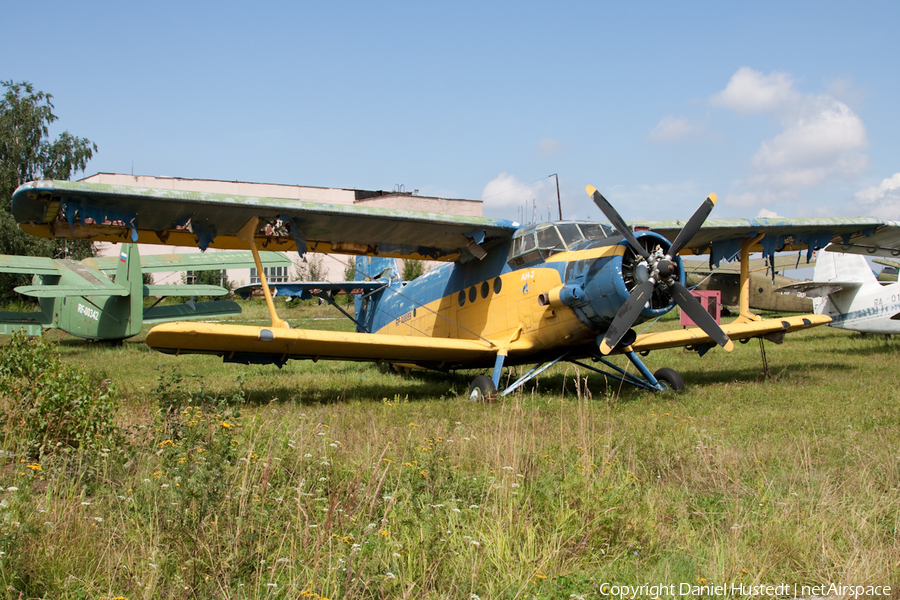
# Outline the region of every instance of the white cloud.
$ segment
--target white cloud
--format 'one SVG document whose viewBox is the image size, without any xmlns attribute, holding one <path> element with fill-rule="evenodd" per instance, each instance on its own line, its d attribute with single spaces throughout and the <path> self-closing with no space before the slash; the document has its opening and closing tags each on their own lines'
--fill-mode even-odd
<svg viewBox="0 0 900 600">
<path fill-rule="evenodd" d="M 563 149 L 563 144 L 558 140 L 550 138 L 542 139 L 538 144 L 537 153 L 538 157 L 549 157 L 560 153 Z"/>
<path fill-rule="evenodd" d="M 793 79 L 787 73 L 775 72 L 765 75 L 748 67 L 741 67 L 731 78 L 725 89 L 712 97 L 711 102 L 714 106 L 721 106 L 735 111 L 739 113 L 751 113 L 777 109 L 781 106 L 796 102 L 801 95 L 793 89 Z"/>
<path fill-rule="evenodd" d="M 770 111 L 778 118 L 782 129 L 775 137 L 762 142 L 750 161 L 751 173 L 736 185 L 743 190 L 734 196 L 735 203 L 750 206 L 761 206 L 764 200 L 778 199 L 782 202 L 794 201 L 802 191 L 835 179 L 849 179 L 863 172 L 869 165 L 866 149 L 868 145 L 866 128 L 862 121 L 846 104 L 827 94 L 802 94 L 793 89 L 793 80 L 788 74 L 777 72 L 766 75 L 743 66 L 732 77 L 725 89 L 712 97 L 711 103 L 742 113 Z"/>
<path fill-rule="evenodd" d="M 654 129 L 646 136 L 652 141 L 660 143 L 678 141 L 691 138 L 700 133 L 701 128 L 684 117 L 664 116 Z"/>
<path fill-rule="evenodd" d="M 779 218 L 779 216 L 776 212 L 763 208 L 758 212 L 757 217 L 760 218 Z"/>
<path fill-rule="evenodd" d="M 854 195 L 855 201 L 852 207 L 853 214 L 863 214 L 895 220 L 900 220 L 900 173 L 895 173 L 892 177 L 884 179 L 880 185 L 867 188 L 860 191 Z"/>
<path fill-rule="evenodd" d="M 548 206 L 552 207 L 550 218 L 555 218 L 557 202 L 555 183 L 551 183 L 547 177 L 533 183 L 523 184 L 513 175 L 503 172 L 484 187 L 481 198 L 484 203 L 484 214 L 529 222 L 536 217 L 539 221 L 547 219 Z"/>
<path fill-rule="evenodd" d="M 805 99 L 796 116 L 784 119 L 784 130 L 771 140 L 764 141 L 752 159 L 752 164 L 759 172 L 752 178 L 766 184 L 781 187 L 813 187 L 830 178 L 854 176 L 868 167 L 868 158 L 864 151 L 868 144 L 866 128 L 859 117 L 846 105 L 828 96 L 823 95 Z"/>
</svg>

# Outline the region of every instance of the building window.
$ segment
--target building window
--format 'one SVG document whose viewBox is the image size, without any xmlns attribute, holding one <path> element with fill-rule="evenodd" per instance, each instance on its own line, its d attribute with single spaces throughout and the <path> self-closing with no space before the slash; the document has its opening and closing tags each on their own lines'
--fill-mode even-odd
<svg viewBox="0 0 900 600">
<path fill-rule="evenodd" d="M 289 268 L 285 266 L 280 267 L 264 267 L 264 273 L 267 283 L 271 284 L 288 282 L 289 278 Z M 257 269 L 255 267 L 250 269 L 250 284 L 261 284 Z"/>
<path fill-rule="evenodd" d="M 197 271 L 185 271 L 185 283 L 191 285 L 199 283 L 199 277 L 200 273 Z"/>
</svg>

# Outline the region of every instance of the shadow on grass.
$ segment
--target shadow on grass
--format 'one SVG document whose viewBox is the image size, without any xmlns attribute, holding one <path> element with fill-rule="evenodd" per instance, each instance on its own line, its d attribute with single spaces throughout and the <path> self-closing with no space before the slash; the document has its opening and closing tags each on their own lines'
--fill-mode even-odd
<svg viewBox="0 0 900 600">
<path fill-rule="evenodd" d="M 221 390 L 220 394 L 225 397 L 244 396 L 246 404 L 258 406 L 276 402 L 306 405 L 330 405 L 352 400 L 377 402 L 384 401 L 438 401 L 466 395 L 470 382 L 483 371 L 456 371 L 448 373 L 431 371 L 414 371 L 408 374 L 390 372 L 386 373 L 372 366 L 363 366 L 358 363 L 332 363 L 333 370 L 316 385 L 302 383 L 305 377 L 315 377 L 314 373 L 285 373 L 290 377 L 298 377 L 299 384 L 295 386 L 280 382 L 264 389 L 250 382 L 241 386 L 236 383 Z M 514 393 L 524 397 L 533 395 L 576 398 L 580 394 L 596 400 L 613 397 L 623 400 L 637 399 L 652 391 L 636 388 L 600 374 L 580 371 L 580 385 L 576 380 L 575 372 L 570 371 L 545 374 L 527 383 Z M 688 389 L 705 385 L 712 386 L 737 382 L 758 383 L 766 379 L 760 366 L 749 366 L 680 371 Z M 794 381 L 802 383 L 813 373 L 852 371 L 854 367 L 827 361 L 816 361 L 798 365 L 772 365 L 770 379 L 783 383 Z M 501 382 L 502 389 L 523 373 L 521 367 L 514 373 L 506 372 Z"/>
<path fill-rule="evenodd" d="M 737 382 L 754 383 L 761 382 L 766 379 L 761 366 L 749 367 L 711 368 L 707 370 L 686 370 L 680 371 L 687 389 L 707 385 L 719 385 Z M 587 377 L 587 390 L 592 398 L 617 397 L 622 400 L 636 399 L 648 393 L 657 393 L 650 390 L 640 389 L 596 373 L 580 372 L 582 382 Z M 810 372 L 848 372 L 854 370 L 853 366 L 823 361 L 804 363 L 802 367 L 793 365 L 770 365 L 770 379 L 784 383 L 795 379 L 799 384 L 805 382 Z M 570 372 L 550 375 L 541 377 L 538 383 L 530 382 L 521 388 L 525 394 L 537 393 L 562 395 L 576 397 L 579 392 L 574 374 Z M 580 394 L 587 394 L 582 383 Z"/>
<path fill-rule="evenodd" d="M 437 401 L 455 397 L 467 391 L 470 378 L 462 374 L 425 371 L 415 371 L 409 374 L 391 373 L 381 373 L 375 368 L 361 369 L 346 369 L 354 378 L 329 377 L 327 381 L 317 386 L 297 387 L 281 385 L 264 389 L 248 389 L 246 384 L 243 389 L 247 404 L 259 406 L 275 402 L 289 402 L 304 405 L 330 405 L 352 400 L 379 402 L 384 401 Z M 241 393 L 241 389 L 236 386 L 231 390 L 222 392 L 227 396 Z"/>
</svg>

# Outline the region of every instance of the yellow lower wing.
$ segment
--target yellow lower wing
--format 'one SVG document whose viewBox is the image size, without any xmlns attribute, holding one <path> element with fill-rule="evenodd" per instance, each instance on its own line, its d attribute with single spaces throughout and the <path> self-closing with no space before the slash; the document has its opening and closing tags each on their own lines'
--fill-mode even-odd
<svg viewBox="0 0 900 600">
<path fill-rule="evenodd" d="M 429 363 L 439 368 L 485 361 L 492 365 L 498 349 L 485 341 L 327 331 L 322 330 L 290 329 L 237 325 L 177 322 L 155 326 L 147 333 L 146 344 L 156 350 L 172 354 L 197 353 L 221 355 L 227 360 L 239 360 L 242 355 L 267 356 L 280 363 L 290 359 L 327 359 L 376 361 L 380 360 L 399 361 L 421 364 Z"/>
<path fill-rule="evenodd" d="M 782 318 L 727 324 L 721 326 L 722 330 L 733 340 L 741 340 L 771 334 L 785 333 L 827 324 L 831 322 L 831 318 L 825 315 L 808 314 Z M 676 347 L 691 346 L 710 343 L 715 344 L 707 334 L 697 327 L 692 327 L 686 329 L 644 334 L 638 336 L 631 348 L 638 352 Z"/>
</svg>

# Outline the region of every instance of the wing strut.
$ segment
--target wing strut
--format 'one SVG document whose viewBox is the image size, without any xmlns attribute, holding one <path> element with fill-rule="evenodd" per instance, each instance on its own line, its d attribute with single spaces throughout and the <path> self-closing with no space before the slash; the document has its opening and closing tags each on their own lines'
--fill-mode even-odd
<svg viewBox="0 0 900 600">
<path fill-rule="evenodd" d="M 238 239 L 247 243 L 253 255 L 261 285 L 272 321 L 272 328 L 289 328 L 288 323 L 278 317 L 275 308 L 271 292 L 268 286 L 256 244 L 255 235 L 258 224 L 258 217 L 252 217 L 241 229 L 238 233 Z"/>
<path fill-rule="evenodd" d="M 764 234 L 760 234 L 752 238 L 747 238 L 742 242 L 741 249 L 740 265 L 741 269 L 740 273 L 739 314 L 738 318 L 733 322 L 737 323 L 762 320 L 760 316 L 750 312 L 749 256 L 751 247 L 763 239 Z"/>
</svg>

